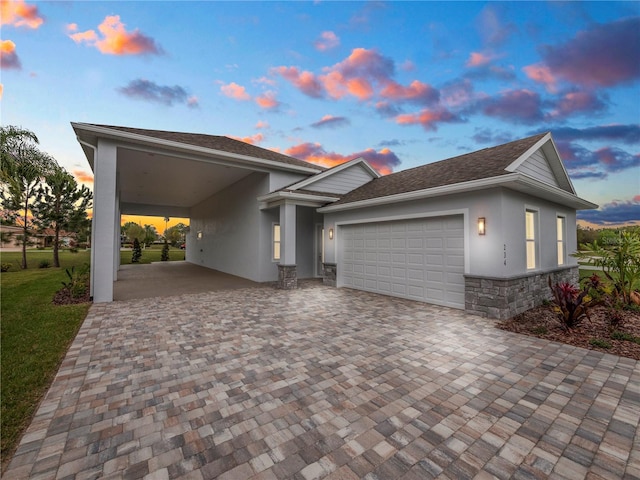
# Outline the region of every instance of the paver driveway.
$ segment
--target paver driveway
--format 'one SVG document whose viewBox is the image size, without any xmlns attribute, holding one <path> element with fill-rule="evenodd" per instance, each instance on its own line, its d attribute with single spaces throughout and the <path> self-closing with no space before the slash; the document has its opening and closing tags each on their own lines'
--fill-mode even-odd
<svg viewBox="0 0 640 480">
<path fill-rule="evenodd" d="M 284 479 L 329 479 L 520 478 L 640 478 L 640 362 L 504 332 L 493 328 L 492 322 L 454 310 L 376 295 L 312 284 L 293 292 L 259 288 L 94 305 L 14 458 L 4 478 Z"/>
</svg>

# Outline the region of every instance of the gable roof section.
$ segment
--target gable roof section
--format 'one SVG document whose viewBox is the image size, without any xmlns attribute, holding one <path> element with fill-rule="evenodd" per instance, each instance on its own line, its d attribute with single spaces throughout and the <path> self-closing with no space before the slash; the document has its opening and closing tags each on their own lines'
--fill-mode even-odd
<svg viewBox="0 0 640 480">
<path fill-rule="evenodd" d="M 335 194 L 343 194 L 354 189 L 371 180 L 381 176 L 376 170 L 372 168 L 364 158 L 359 157 L 328 169 L 320 173 L 284 188 L 291 190 L 300 190 L 302 189 L 310 191 L 329 192 Z M 331 184 L 331 180 L 336 180 L 336 177 L 343 176 L 345 171 L 357 169 L 357 173 L 360 178 L 347 181 L 350 185 L 344 185 L 345 188 L 338 187 L 327 191 L 324 187 Z"/>
<path fill-rule="evenodd" d="M 512 142 L 496 147 L 484 149 L 448 159 L 405 170 L 378 178 L 347 194 L 332 206 L 348 203 L 438 187 L 504 175 L 510 173 L 505 169 L 547 134 L 542 134 Z"/>
<path fill-rule="evenodd" d="M 578 209 L 597 208 L 597 205 L 577 197 L 551 138 L 551 134 L 547 132 L 504 144 L 402 171 L 378 178 L 348 193 L 332 204 L 318 210 L 324 212 L 382 204 L 498 186 L 503 186 L 551 199 L 558 202 Z M 539 148 L 543 150 L 559 184 L 550 184 L 518 170 Z"/>
<path fill-rule="evenodd" d="M 168 142 L 207 150 L 224 152 L 236 155 L 287 165 L 309 169 L 309 173 L 314 173 L 326 170 L 326 168 L 273 151 L 224 136 L 155 130 L 96 124 L 73 123 L 74 127 L 89 129 L 104 134 L 111 133 L 115 136 L 121 136 L 125 135 L 133 140 L 143 138 L 160 140 L 164 143 Z"/>
</svg>

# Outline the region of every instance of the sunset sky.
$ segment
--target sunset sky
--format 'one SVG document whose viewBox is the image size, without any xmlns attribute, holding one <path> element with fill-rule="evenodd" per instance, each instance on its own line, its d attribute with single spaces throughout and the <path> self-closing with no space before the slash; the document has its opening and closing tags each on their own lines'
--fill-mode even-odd
<svg viewBox="0 0 640 480">
<path fill-rule="evenodd" d="M 2 0 L 1 79 L 1 124 L 27 127 L 39 136 L 42 148 L 83 182 L 91 183 L 91 171 L 69 123 L 73 121 L 230 136 L 316 163 L 334 165 L 362 155 L 382 173 L 397 171 L 550 130 L 579 196 L 601 205 L 599 210 L 579 212 L 581 223 L 596 226 L 640 223 L 640 2 L 271 2 L 71 1 L 31 2 Z M 158 231 L 164 231 L 164 220 L 158 219 Z"/>
</svg>

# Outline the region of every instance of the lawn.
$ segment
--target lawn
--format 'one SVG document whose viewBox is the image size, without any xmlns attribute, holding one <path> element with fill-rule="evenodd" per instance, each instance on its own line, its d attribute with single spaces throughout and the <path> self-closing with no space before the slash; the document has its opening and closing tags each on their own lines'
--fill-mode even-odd
<svg viewBox="0 0 640 480">
<path fill-rule="evenodd" d="M 1 348 L 0 355 L 0 378 L 2 387 L 0 392 L 1 414 L 1 449 L 3 465 L 16 447 L 22 432 L 26 427 L 55 375 L 59 365 L 88 311 L 90 304 L 56 306 L 52 304 L 52 297 L 66 279 L 65 268 L 80 266 L 89 261 L 90 254 L 86 251 L 76 253 L 62 252 L 60 257 L 62 268 L 38 268 L 39 263 L 44 259 L 51 261 L 52 252 L 34 250 L 27 253 L 29 269 L 21 272 L 18 267 L 22 255 L 18 252 L 2 253 L 1 261 L 12 265 L 11 270 L 1 274 L 1 313 L 2 321 L 0 325 Z"/>
<path fill-rule="evenodd" d="M 64 269 L 73 267 L 77 268 L 90 262 L 90 251 L 80 250 L 77 254 L 65 250 L 60 252 L 61 268 L 38 268 L 42 262 L 52 263 L 52 250 L 29 250 L 27 254 L 28 270 L 19 269 L 21 252 L 2 252 L 0 263 L 11 265 L 10 271 L 1 274 L 0 374 L 1 388 L 0 394 L 1 414 L 1 452 L 3 469 L 18 443 L 23 430 L 27 427 L 41 399 L 50 385 L 60 364 L 88 311 L 90 304 L 68 305 L 52 305 L 52 299 L 55 293 L 62 286 L 61 282 L 68 280 Z M 143 251 L 140 264 L 160 261 L 162 246 L 154 246 Z M 184 260 L 184 250 L 170 249 L 170 260 Z M 131 264 L 131 251 L 121 251 L 121 264 Z"/>
</svg>

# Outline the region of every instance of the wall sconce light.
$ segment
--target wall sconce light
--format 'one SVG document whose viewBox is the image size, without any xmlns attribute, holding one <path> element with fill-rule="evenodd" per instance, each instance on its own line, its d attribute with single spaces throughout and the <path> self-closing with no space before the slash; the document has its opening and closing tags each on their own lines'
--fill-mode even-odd
<svg viewBox="0 0 640 480">
<path fill-rule="evenodd" d="M 332 240 L 334 236 L 334 232 L 333 228 L 330 228 L 329 231 L 329 239 Z"/>
<path fill-rule="evenodd" d="M 202 231 L 198 231 L 197 233 L 197 237 L 198 241 L 200 238 L 201 240 L 203 236 L 203 232 Z"/>
<path fill-rule="evenodd" d="M 481 235 L 485 235 L 486 231 L 486 221 L 485 217 L 479 217 L 478 220 L 478 234 Z"/>
</svg>

